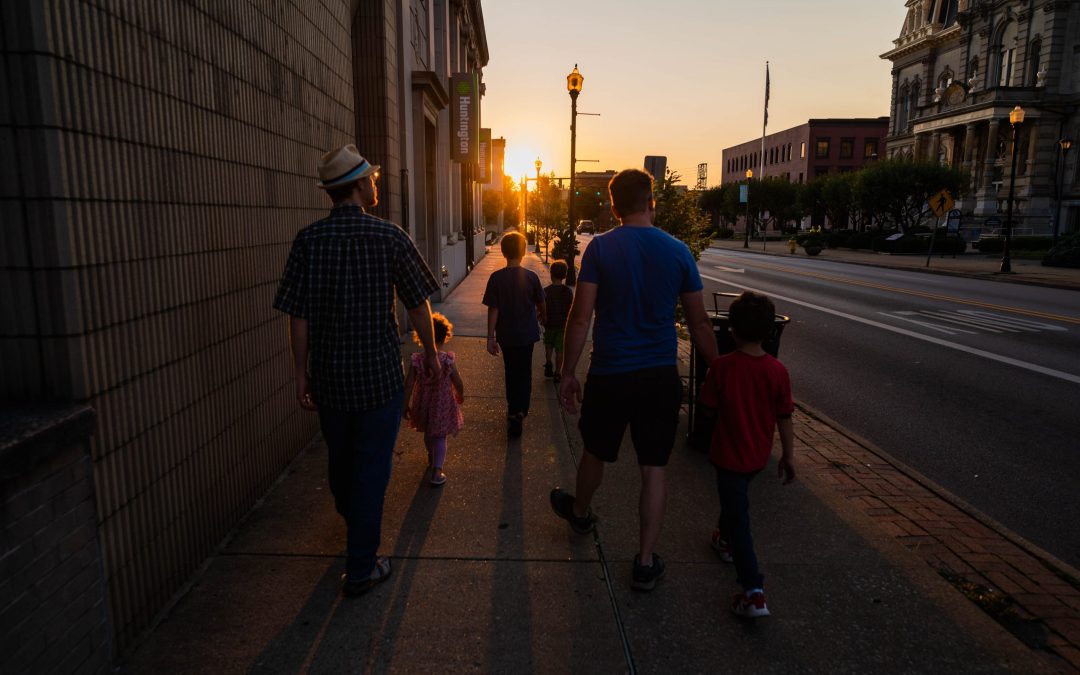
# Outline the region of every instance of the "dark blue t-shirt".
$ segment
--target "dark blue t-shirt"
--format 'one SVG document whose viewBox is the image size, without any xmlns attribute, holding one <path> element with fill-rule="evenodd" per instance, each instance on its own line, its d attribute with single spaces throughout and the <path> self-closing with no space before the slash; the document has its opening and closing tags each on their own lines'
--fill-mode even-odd
<svg viewBox="0 0 1080 675">
<path fill-rule="evenodd" d="M 498 343 L 506 345 L 523 346 L 537 342 L 540 338 L 537 310 L 537 304 L 544 301 L 544 293 L 539 278 L 535 273 L 521 267 L 505 267 L 494 272 L 489 278 L 483 298 L 483 305 L 497 308 L 496 337 Z"/>
<path fill-rule="evenodd" d="M 675 325 L 675 308 L 681 294 L 703 290 L 703 286 L 695 260 L 685 244 L 659 228 L 620 226 L 592 239 L 582 256 L 579 281 L 598 284 L 590 374 L 612 374 L 677 364 L 677 335 Z"/>
</svg>

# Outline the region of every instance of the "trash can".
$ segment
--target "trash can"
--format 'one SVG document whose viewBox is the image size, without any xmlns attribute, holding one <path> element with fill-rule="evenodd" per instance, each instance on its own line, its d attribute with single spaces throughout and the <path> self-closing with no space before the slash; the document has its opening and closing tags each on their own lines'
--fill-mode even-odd
<svg viewBox="0 0 1080 675">
<path fill-rule="evenodd" d="M 690 359 L 687 442 L 693 447 L 702 451 L 707 451 L 711 440 L 711 419 L 701 413 L 699 395 L 709 364 L 699 357 L 696 349 L 692 347 Z M 720 304 L 722 299 L 735 299 L 739 294 L 733 293 L 713 292 L 714 309 L 709 314 L 718 350 L 721 355 L 735 350 L 735 343 L 729 329 L 728 314 L 727 308 L 721 309 Z M 763 342 L 762 346 L 765 352 L 778 358 L 781 335 L 790 320 L 789 316 L 776 314 L 773 331 Z"/>
</svg>

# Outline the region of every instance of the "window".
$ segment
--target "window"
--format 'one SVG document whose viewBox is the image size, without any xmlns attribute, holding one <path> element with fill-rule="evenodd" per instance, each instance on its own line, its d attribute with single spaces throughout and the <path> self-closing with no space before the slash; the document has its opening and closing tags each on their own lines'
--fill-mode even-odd
<svg viewBox="0 0 1080 675">
<path fill-rule="evenodd" d="M 910 88 L 906 85 L 900 89 L 898 96 L 896 118 L 894 132 L 898 134 L 906 131 L 908 127 L 908 123 L 910 108 Z"/>
<path fill-rule="evenodd" d="M 828 159 L 830 152 L 830 138 L 820 138 L 816 139 L 815 148 L 815 159 Z"/>
<path fill-rule="evenodd" d="M 805 159 L 806 157 L 806 142 L 801 142 L 800 155 L 800 159 Z"/>
<path fill-rule="evenodd" d="M 1015 63 L 1015 48 L 1017 37 L 1017 26 L 1015 21 L 1010 21 L 1001 32 L 997 47 L 998 73 L 997 85 L 1003 87 L 1012 86 Z"/>
<path fill-rule="evenodd" d="M 1037 38 L 1029 45 L 1026 61 L 1028 67 L 1027 86 L 1036 86 L 1039 84 L 1038 79 L 1038 74 L 1040 70 L 1041 52 L 1041 39 Z"/>
<path fill-rule="evenodd" d="M 864 159 L 869 160 L 875 159 L 878 155 L 879 143 L 877 138 L 866 138 L 864 144 Z"/>
<path fill-rule="evenodd" d="M 842 138 L 840 142 L 840 159 L 851 159 L 854 155 L 854 138 Z"/>
<path fill-rule="evenodd" d="M 804 175 L 801 171 L 798 175 L 798 183 L 803 183 L 804 177 Z"/>
</svg>

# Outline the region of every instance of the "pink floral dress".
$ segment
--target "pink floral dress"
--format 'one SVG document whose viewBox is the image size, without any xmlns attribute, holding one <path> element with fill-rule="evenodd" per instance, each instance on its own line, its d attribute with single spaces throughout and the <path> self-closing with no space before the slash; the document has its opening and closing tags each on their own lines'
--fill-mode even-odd
<svg viewBox="0 0 1080 675">
<path fill-rule="evenodd" d="M 443 370 L 440 378 L 434 382 L 428 381 L 426 365 L 423 352 L 416 352 L 411 355 L 411 363 L 417 375 L 410 401 L 409 427 L 431 436 L 441 436 L 456 435 L 463 426 L 463 414 L 457 401 L 450 373 L 455 361 L 455 354 L 451 352 L 439 352 L 438 357 Z"/>
</svg>

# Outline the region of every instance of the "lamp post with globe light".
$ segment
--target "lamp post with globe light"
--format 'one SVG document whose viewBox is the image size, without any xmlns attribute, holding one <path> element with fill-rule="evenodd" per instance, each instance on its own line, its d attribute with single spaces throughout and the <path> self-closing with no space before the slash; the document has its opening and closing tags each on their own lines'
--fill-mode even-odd
<svg viewBox="0 0 1080 675">
<path fill-rule="evenodd" d="M 567 89 L 572 102 L 571 128 L 570 186 L 568 196 L 568 211 L 567 238 L 568 250 L 566 263 L 568 267 L 567 284 L 573 286 L 576 282 L 576 270 L 574 262 L 574 251 L 576 247 L 575 197 L 576 183 L 576 133 L 577 101 L 578 96 L 582 90 L 583 78 L 576 65 L 573 70 L 567 77 Z"/>
<path fill-rule="evenodd" d="M 750 221 L 749 216 L 750 212 L 749 197 L 749 191 L 750 181 L 753 177 L 753 173 L 752 169 L 747 169 L 746 174 L 747 183 L 746 188 L 746 212 L 745 217 L 744 248 L 749 248 L 750 232 Z"/>
<path fill-rule="evenodd" d="M 1063 193 L 1063 182 L 1066 165 L 1067 156 L 1072 144 L 1072 140 L 1068 138 L 1062 138 L 1058 143 L 1060 150 L 1058 157 L 1057 186 L 1057 207 L 1055 211 L 1052 238 L 1052 245 L 1056 245 L 1060 228 L 1061 210 L 1061 204 Z"/>
<path fill-rule="evenodd" d="M 535 251 L 539 252 L 541 249 L 541 225 L 538 217 L 534 226 Z M 542 162 L 539 157 L 535 160 L 534 164 L 536 171 L 536 195 L 539 199 L 540 193 L 540 174 L 542 166 Z"/>
<path fill-rule="evenodd" d="M 1025 113 L 1022 107 L 1018 105 L 1010 113 L 1009 118 L 1012 128 L 1012 148 L 1010 182 L 1006 218 L 1005 237 L 999 273 L 1006 274 L 1011 273 L 1011 245 L 1013 225 L 1015 182 L 1017 167 L 1018 143 L 1018 129 L 1024 121 Z"/>
</svg>

